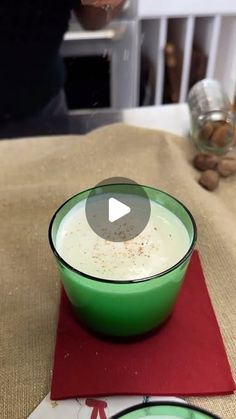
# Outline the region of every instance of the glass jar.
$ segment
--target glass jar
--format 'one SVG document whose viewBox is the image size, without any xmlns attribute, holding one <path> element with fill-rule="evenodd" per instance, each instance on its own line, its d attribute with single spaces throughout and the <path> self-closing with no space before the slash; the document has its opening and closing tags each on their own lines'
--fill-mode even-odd
<svg viewBox="0 0 236 419">
<path fill-rule="evenodd" d="M 203 79 L 194 85 L 190 91 L 188 97 L 188 103 L 191 115 L 191 135 L 198 149 L 202 151 L 209 152 L 222 155 L 231 150 L 235 142 L 235 119 L 231 104 L 226 94 L 223 90 L 221 85 L 218 81 L 209 79 Z"/>
</svg>

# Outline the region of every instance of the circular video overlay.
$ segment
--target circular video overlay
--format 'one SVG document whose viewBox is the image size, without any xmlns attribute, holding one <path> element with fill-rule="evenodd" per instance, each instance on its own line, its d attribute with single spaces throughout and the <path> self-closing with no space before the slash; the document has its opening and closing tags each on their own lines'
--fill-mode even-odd
<svg viewBox="0 0 236 419">
<path fill-rule="evenodd" d="M 108 241 L 121 242 L 132 240 L 142 232 L 146 226 L 149 220 L 151 208 L 149 199 L 143 187 L 139 185 L 132 180 L 127 178 L 117 177 L 106 179 L 96 185 L 91 191 L 86 201 L 86 205 L 85 210 L 88 223 L 94 232 L 102 238 Z"/>
</svg>

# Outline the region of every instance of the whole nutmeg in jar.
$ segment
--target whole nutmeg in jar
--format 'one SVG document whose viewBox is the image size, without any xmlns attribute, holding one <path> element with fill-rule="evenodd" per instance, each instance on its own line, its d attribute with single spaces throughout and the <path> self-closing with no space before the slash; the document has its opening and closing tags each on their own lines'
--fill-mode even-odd
<svg viewBox="0 0 236 419">
<path fill-rule="evenodd" d="M 225 154 L 232 149 L 235 144 L 236 135 L 235 134 L 235 118 L 230 101 L 219 82 L 215 80 L 207 79 L 203 79 L 192 87 L 188 96 L 188 103 L 191 115 L 191 135 L 197 147 L 200 151 L 221 155 Z"/>
</svg>

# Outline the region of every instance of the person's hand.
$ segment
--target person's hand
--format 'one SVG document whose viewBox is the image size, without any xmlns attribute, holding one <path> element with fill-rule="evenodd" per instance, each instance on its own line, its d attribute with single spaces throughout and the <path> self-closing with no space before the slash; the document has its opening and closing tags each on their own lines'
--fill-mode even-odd
<svg viewBox="0 0 236 419">
<path fill-rule="evenodd" d="M 124 0 L 81 0 L 82 5 L 87 6 L 92 6 L 100 8 L 109 10 L 110 9 L 114 9 L 124 3 Z"/>
</svg>

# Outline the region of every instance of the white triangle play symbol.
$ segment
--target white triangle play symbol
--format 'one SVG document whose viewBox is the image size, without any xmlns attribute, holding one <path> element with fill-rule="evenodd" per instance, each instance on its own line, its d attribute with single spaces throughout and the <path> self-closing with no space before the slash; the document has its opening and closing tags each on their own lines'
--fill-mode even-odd
<svg viewBox="0 0 236 419">
<path fill-rule="evenodd" d="M 109 207 L 108 216 L 109 220 L 111 223 L 117 220 L 130 213 L 131 212 L 131 208 L 118 200 L 114 198 L 109 198 Z"/>
</svg>

